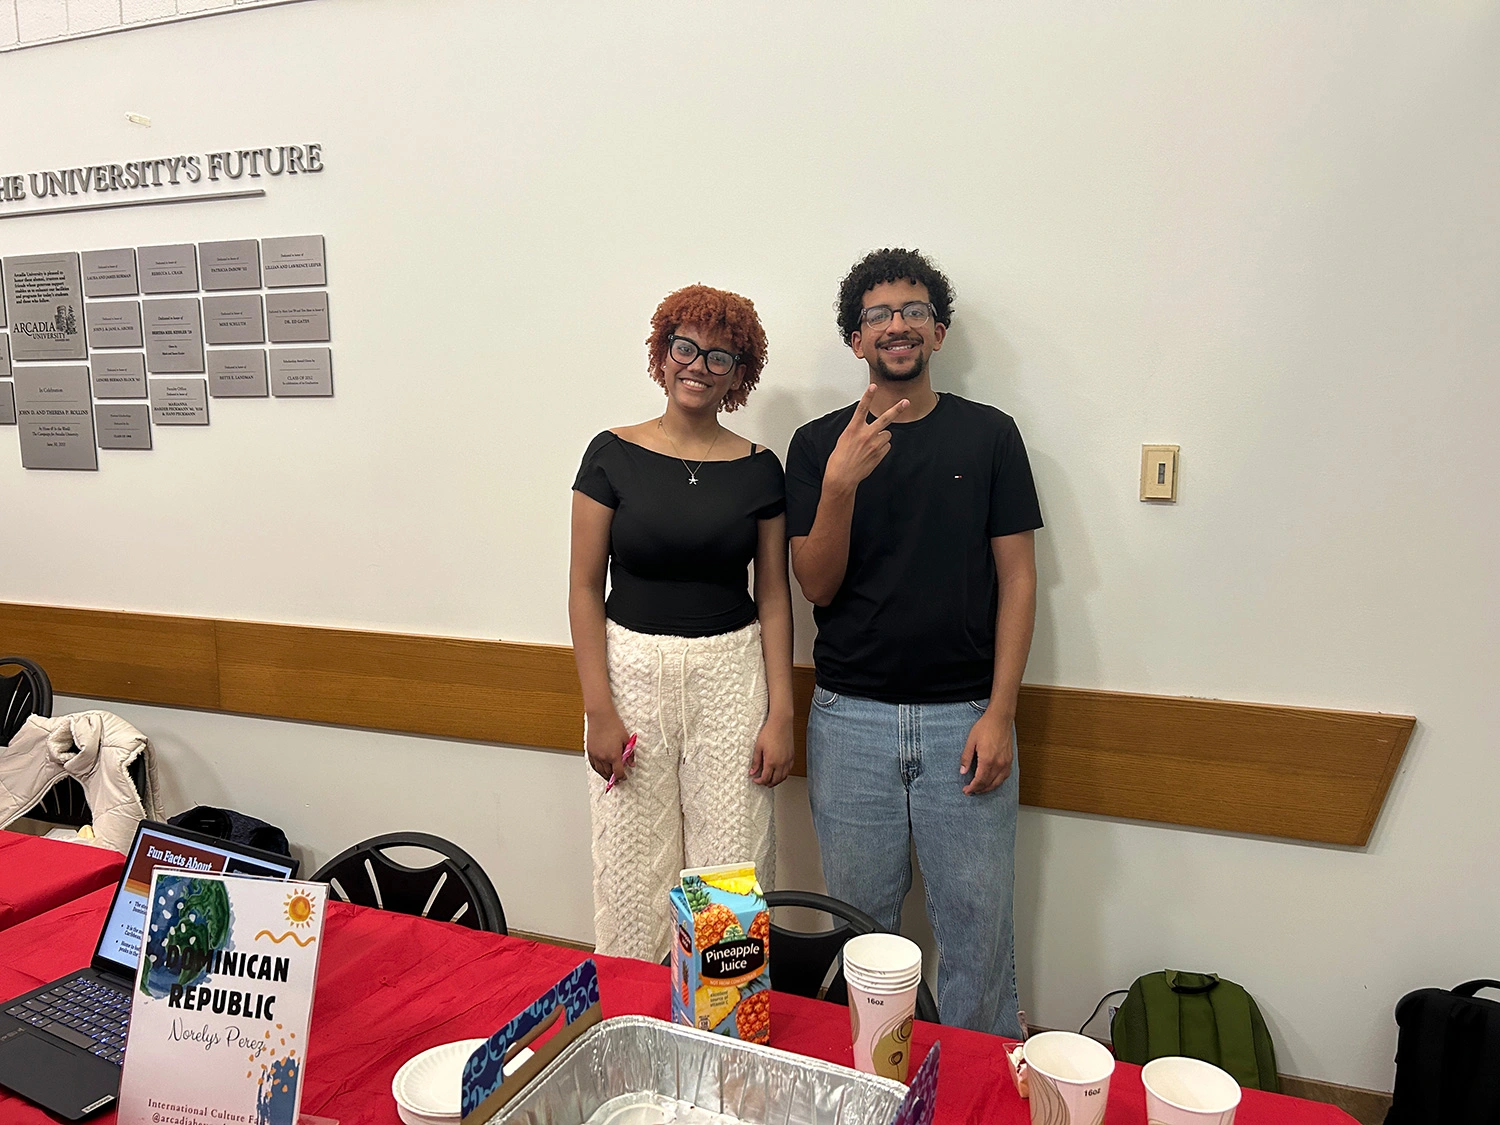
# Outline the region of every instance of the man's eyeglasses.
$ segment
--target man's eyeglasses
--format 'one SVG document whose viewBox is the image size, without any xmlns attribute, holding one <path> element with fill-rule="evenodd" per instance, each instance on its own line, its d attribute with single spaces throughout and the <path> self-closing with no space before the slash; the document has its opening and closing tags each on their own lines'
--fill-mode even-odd
<svg viewBox="0 0 1500 1125">
<path fill-rule="evenodd" d="M 719 349 L 702 349 L 694 340 L 673 334 L 668 337 L 670 357 L 683 366 L 690 366 L 701 354 L 704 358 L 706 368 L 712 375 L 723 376 L 731 374 L 742 356 Z"/>
<path fill-rule="evenodd" d="M 926 302 L 914 301 L 905 304 L 895 311 L 888 305 L 877 305 L 861 310 L 860 318 L 863 323 L 871 327 L 880 328 L 889 323 L 898 310 L 907 325 L 918 327 L 926 323 L 935 311 L 932 305 Z"/>
</svg>

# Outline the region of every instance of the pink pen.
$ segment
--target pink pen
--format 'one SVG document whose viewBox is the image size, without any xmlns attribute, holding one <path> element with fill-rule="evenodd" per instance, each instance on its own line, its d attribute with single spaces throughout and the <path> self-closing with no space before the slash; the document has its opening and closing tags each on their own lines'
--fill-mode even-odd
<svg viewBox="0 0 1500 1125">
<path fill-rule="evenodd" d="M 632 732 L 625 746 L 622 756 L 622 760 L 625 765 L 633 765 L 634 752 L 637 741 L 638 735 Z M 606 784 L 604 792 L 608 793 L 617 784 L 618 778 L 613 772 Z"/>
</svg>

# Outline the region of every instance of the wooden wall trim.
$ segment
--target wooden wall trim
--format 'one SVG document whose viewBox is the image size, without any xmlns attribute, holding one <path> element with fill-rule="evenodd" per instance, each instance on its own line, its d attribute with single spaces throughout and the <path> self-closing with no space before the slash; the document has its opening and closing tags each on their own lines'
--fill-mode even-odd
<svg viewBox="0 0 1500 1125">
<path fill-rule="evenodd" d="M 0 653 L 27 656 L 43 665 L 62 694 L 578 752 L 582 746 L 581 698 L 570 647 L 18 604 L 0 602 Z M 1039 807 L 1359 847 L 1367 843 L 1416 721 L 1404 716 L 1024 685 L 1018 707 L 1022 802 Z M 804 731 L 813 687 L 812 668 L 795 669 L 797 772 L 805 773 Z"/>
<path fill-rule="evenodd" d="M 216 621 L 221 710 L 368 728 L 568 750 L 582 750 L 582 701 L 570 647 L 564 647 L 242 622 Z"/>
<path fill-rule="evenodd" d="M 0 655 L 26 655 L 44 666 L 56 690 L 93 697 L 214 710 L 220 705 L 214 620 L 18 604 L 0 603 Z"/>
<path fill-rule="evenodd" d="M 1414 725 L 1414 717 L 1024 685 L 1018 707 L 1018 740 L 1022 750 L 1021 795 L 1023 803 L 1052 808 L 1239 832 L 1361 846 L 1367 842 Z"/>
</svg>

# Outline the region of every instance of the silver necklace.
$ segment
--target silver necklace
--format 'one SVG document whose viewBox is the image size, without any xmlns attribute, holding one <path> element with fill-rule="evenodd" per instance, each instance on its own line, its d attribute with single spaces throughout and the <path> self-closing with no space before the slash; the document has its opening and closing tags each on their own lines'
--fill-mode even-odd
<svg viewBox="0 0 1500 1125">
<path fill-rule="evenodd" d="M 717 431 L 707 450 L 696 466 L 689 466 L 685 458 L 681 454 L 670 434 L 665 428 L 663 418 L 658 418 L 658 427 L 666 437 L 669 443 L 689 474 L 688 481 L 689 485 L 697 485 L 698 481 L 697 472 L 706 461 L 711 454 L 722 428 Z"/>
</svg>

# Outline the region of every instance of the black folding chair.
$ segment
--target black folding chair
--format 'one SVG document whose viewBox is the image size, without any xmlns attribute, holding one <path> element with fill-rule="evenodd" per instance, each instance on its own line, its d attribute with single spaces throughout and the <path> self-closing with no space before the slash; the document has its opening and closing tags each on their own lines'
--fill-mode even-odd
<svg viewBox="0 0 1500 1125">
<path fill-rule="evenodd" d="M 71 777 L 64 777 L 57 782 L 34 808 L 26 814 L 30 818 L 58 825 L 79 828 L 92 823 L 92 815 L 82 786 Z M 145 757 L 141 754 L 129 765 L 127 772 L 144 803 L 147 784 Z"/>
<path fill-rule="evenodd" d="M 344 902 L 459 924 L 473 929 L 505 935 L 508 931 L 501 902 L 490 878 L 468 853 L 441 837 L 417 831 L 380 835 L 356 844 L 322 866 L 311 878 L 328 884 L 334 896 Z M 391 848 L 421 848 L 440 855 L 440 861 L 424 867 L 411 867 L 391 859 L 385 852 Z"/>
<path fill-rule="evenodd" d="M 823 912 L 831 916 L 837 924 L 830 930 L 811 932 L 791 930 L 777 924 L 773 917 L 771 925 L 771 984 L 775 990 L 848 1005 L 848 994 L 840 954 L 845 943 L 853 937 L 885 930 L 874 919 L 849 904 L 826 895 L 804 891 L 770 891 L 765 896 L 768 908 L 797 907 Z M 919 982 L 915 1013 L 916 1018 L 935 1023 L 940 1022 L 936 1003 L 926 983 Z"/>
<path fill-rule="evenodd" d="M 0 745 L 8 744 L 32 714 L 50 718 L 52 711 L 52 689 L 49 678 L 41 666 L 30 660 L 19 656 L 0 656 Z"/>
</svg>

